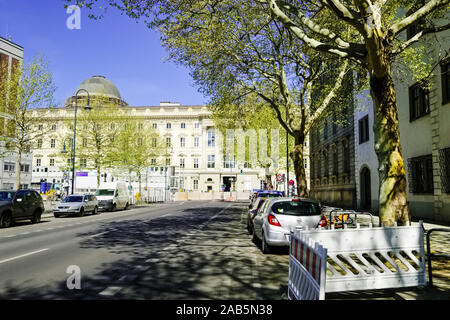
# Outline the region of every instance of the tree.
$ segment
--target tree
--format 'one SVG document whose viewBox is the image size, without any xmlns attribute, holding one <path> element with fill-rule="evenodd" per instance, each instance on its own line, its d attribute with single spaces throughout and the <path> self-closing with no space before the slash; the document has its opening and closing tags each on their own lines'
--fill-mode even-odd
<svg viewBox="0 0 450 320">
<path fill-rule="evenodd" d="M 151 159 L 155 159 L 163 153 L 160 141 L 161 140 L 157 132 L 153 128 L 148 128 L 141 122 L 129 116 L 124 116 L 119 126 L 110 156 L 116 165 L 131 172 L 135 172 L 138 178 L 139 188 L 139 195 L 142 195 L 142 190 L 141 186 L 143 170 L 151 165 Z"/>
<path fill-rule="evenodd" d="M 0 112 L 5 113 L 5 118 L 1 118 L 0 126 L 1 124 L 0 140 L 6 149 L 2 150 L 4 154 L 15 154 L 17 157 L 17 177 L 16 188 L 20 190 L 21 182 L 21 175 L 22 157 L 24 153 L 30 152 L 39 137 L 40 137 L 46 132 L 39 127 L 42 122 L 40 117 L 38 117 L 29 110 L 45 107 L 48 107 L 52 105 L 55 88 L 52 78 L 52 74 L 48 69 L 48 64 L 41 55 L 35 58 L 28 64 L 24 65 L 20 64 L 16 65 L 12 65 L 10 71 L 4 69 L 0 72 L 5 78 L 0 80 Z M 4 128 L 4 120 L 6 120 L 6 133 L 3 132 Z M 0 68 L 7 68 L 3 64 Z"/>
<path fill-rule="evenodd" d="M 194 3 L 181 0 L 167 3 L 157 9 L 155 23 L 161 32 L 163 45 L 168 49 L 170 58 L 189 67 L 193 78 L 202 92 L 211 99 L 211 104 L 222 109 L 234 105 L 244 108 L 247 96 L 252 94 L 258 105 L 267 104 L 272 108 L 281 126 L 293 137 L 294 146 L 290 155 L 293 161 L 297 183 L 298 195 L 303 196 L 308 195 L 303 153 L 303 145 L 310 128 L 338 106 L 335 100 L 344 100 L 344 97 L 349 97 L 346 82 L 349 69 L 346 61 L 341 63 L 310 50 L 290 36 L 288 28 L 267 14 L 261 15 L 261 6 L 232 0 L 216 1 L 198 1 Z M 333 78 L 333 83 L 325 81 L 322 78 Z M 134 4 L 124 1 L 130 8 Z M 315 99 L 310 98 L 316 89 Z M 287 109 L 287 119 L 284 115 Z"/>
<path fill-rule="evenodd" d="M 78 110 L 76 134 L 76 157 L 79 161 L 75 163 L 75 167 L 79 169 L 83 168 L 97 170 L 97 189 L 100 185 L 101 169 L 111 166 L 113 148 L 120 124 L 125 118 L 119 107 L 115 105 L 106 105 L 96 101 L 95 97 L 91 97 L 91 104 L 92 110 L 83 110 L 82 105 L 78 106 Z M 64 154 L 59 153 L 58 156 L 61 158 L 64 170 L 68 171 L 72 171 L 72 150 L 74 124 L 73 119 L 68 119 L 65 124 L 69 131 L 63 133 L 60 141 L 61 147 L 65 144 L 68 152 Z"/>
<path fill-rule="evenodd" d="M 400 137 L 396 97 L 392 72 L 393 63 L 403 53 L 427 34 L 439 32 L 450 28 L 450 24 L 436 26 L 432 21 L 448 12 L 449 0 L 412 1 L 366 0 L 347 1 L 343 0 L 322 0 L 315 3 L 308 1 L 284 1 L 269 0 L 260 2 L 277 20 L 282 22 L 302 43 L 315 50 L 349 60 L 355 65 L 363 68 L 368 73 L 371 94 L 374 105 L 374 120 L 375 150 L 379 163 L 380 185 L 379 189 L 380 219 L 386 226 L 397 222 L 401 225 L 409 224 L 410 218 L 407 200 L 406 177 L 400 142 Z M 401 38 L 401 32 L 418 23 L 422 29 L 409 39 Z M 335 23 L 330 23 L 330 19 L 323 19 L 323 13 L 331 17 Z M 409 62 L 415 65 L 421 59 L 416 56 L 414 61 Z M 422 24 L 424 19 L 429 19 L 428 23 Z M 348 28 L 342 30 L 342 24 Z M 352 38 L 348 39 L 350 33 Z"/>
<path fill-rule="evenodd" d="M 330 54 L 350 62 L 353 67 L 359 67 L 365 72 L 360 76 L 368 76 L 371 94 L 374 105 L 374 120 L 375 150 L 379 164 L 380 185 L 379 190 L 380 220 L 386 225 L 392 225 L 395 221 L 400 225 L 408 224 L 410 220 L 407 198 L 406 176 L 400 141 L 397 104 L 392 71 L 394 62 L 413 49 L 412 45 L 428 35 L 450 29 L 450 24 L 444 19 L 438 20 L 448 14 L 450 0 L 326 0 L 311 1 L 307 0 L 254 0 L 243 3 L 239 6 L 232 6 L 228 0 L 206 1 L 196 2 L 196 7 L 202 6 L 212 8 L 214 13 L 228 13 L 234 16 L 246 14 L 250 8 L 259 7 L 258 15 L 263 19 L 270 16 L 282 23 L 301 44 L 313 50 L 326 55 Z M 188 18 L 199 13 L 190 9 L 191 1 L 184 0 L 176 1 L 152 1 L 140 2 L 125 0 L 120 1 L 108 0 L 107 4 L 118 8 L 133 18 L 145 17 L 149 26 L 171 23 L 171 14 L 181 9 Z M 412 26 L 419 26 L 417 34 L 405 40 L 401 32 Z M 92 7 L 96 0 L 76 2 Z M 416 56 L 413 60 L 409 61 L 412 66 L 422 60 Z M 439 21 L 437 26 L 433 21 Z M 205 24 L 204 28 L 211 27 Z"/>
</svg>

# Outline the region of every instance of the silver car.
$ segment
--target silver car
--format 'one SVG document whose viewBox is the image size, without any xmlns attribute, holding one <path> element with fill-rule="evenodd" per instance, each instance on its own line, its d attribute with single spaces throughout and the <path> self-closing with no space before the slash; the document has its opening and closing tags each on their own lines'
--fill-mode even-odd
<svg viewBox="0 0 450 320">
<path fill-rule="evenodd" d="M 60 203 L 55 206 L 54 211 L 54 215 L 56 218 L 62 215 L 75 215 L 81 217 L 87 212 L 92 212 L 92 214 L 98 214 L 98 201 L 95 195 L 86 194 L 84 195 L 70 195 L 64 198 Z"/>
<path fill-rule="evenodd" d="M 290 197 L 288 198 L 273 198 L 265 200 L 263 205 L 257 213 L 253 220 L 253 240 L 255 243 L 261 241 L 261 248 L 264 253 L 271 253 L 271 246 L 289 246 L 291 233 L 297 229 L 310 228 L 317 228 L 322 216 L 319 204 L 311 200 L 303 198 Z"/>
</svg>

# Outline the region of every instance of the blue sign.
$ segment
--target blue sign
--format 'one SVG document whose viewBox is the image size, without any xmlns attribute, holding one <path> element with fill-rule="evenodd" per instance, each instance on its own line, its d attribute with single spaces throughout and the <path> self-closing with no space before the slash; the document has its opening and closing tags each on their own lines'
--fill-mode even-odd
<svg viewBox="0 0 450 320">
<path fill-rule="evenodd" d="M 88 176 L 88 172 L 76 172 L 76 176 L 80 176 L 87 177 Z"/>
</svg>

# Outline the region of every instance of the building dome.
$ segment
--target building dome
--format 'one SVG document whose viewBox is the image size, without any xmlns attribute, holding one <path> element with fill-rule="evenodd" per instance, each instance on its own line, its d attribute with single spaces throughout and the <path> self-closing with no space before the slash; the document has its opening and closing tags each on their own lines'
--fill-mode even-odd
<svg viewBox="0 0 450 320">
<path fill-rule="evenodd" d="M 82 82 L 78 87 L 75 92 L 81 89 L 84 89 L 88 91 L 90 96 L 102 96 L 112 98 L 121 99 L 119 91 L 115 85 L 110 81 L 103 76 L 94 76 Z M 78 95 L 87 95 L 85 91 L 81 91 Z"/>
</svg>

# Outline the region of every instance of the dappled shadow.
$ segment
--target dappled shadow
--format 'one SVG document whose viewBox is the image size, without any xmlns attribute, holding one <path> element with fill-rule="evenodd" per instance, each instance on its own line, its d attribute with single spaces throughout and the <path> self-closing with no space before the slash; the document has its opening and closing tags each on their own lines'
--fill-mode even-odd
<svg viewBox="0 0 450 320">
<path fill-rule="evenodd" d="M 263 255 L 253 243 L 245 228 L 245 204 L 230 204 L 230 208 L 217 215 L 228 204 L 214 205 L 209 207 L 187 208 L 181 214 L 151 219 L 147 218 L 131 220 L 105 222 L 91 232 L 79 234 L 81 248 L 102 248 L 128 258 L 108 263 L 104 263 L 99 266 L 95 275 L 81 277 L 81 290 L 68 290 L 66 284 L 66 278 L 55 286 L 48 286 L 29 289 L 25 284 L 13 287 L 3 288 L 0 299 L 188 299 L 282 299 L 288 277 L 288 252 L 286 248 L 277 250 L 275 254 Z"/>
</svg>

